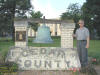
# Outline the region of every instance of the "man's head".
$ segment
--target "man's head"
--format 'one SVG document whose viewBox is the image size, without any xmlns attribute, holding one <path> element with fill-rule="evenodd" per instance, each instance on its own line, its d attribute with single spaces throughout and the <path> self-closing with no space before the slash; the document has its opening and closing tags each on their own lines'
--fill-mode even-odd
<svg viewBox="0 0 100 75">
<path fill-rule="evenodd" d="M 84 20 L 80 19 L 78 23 L 80 27 L 84 27 Z"/>
</svg>

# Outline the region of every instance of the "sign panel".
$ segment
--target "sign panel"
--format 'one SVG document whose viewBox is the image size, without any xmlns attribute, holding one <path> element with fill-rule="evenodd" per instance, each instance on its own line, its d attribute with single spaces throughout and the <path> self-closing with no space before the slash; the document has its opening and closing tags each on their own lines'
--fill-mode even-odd
<svg viewBox="0 0 100 75">
<path fill-rule="evenodd" d="M 10 60 L 13 59 L 14 59 L 14 63 L 15 62 L 17 62 L 18 66 L 19 64 L 19 69 L 26 70 L 67 70 L 71 68 L 79 68 L 81 67 L 78 55 L 77 56 L 77 52 L 76 49 L 71 48 L 67 48 L 51 47 L 32 47 L 24 48 L 25 47 L 21 48 L 20 49 L 19 55 L 17 51 L 19 51 L 19 48 L 16 49 L 15 47 L 16 50 L 12 49 L 13 50 L 9 52 L 12 52 L 13 52 L 16 57 L 16 61 L 15 59 L 15 57 L 14 57 L 11 55 L 10 56 Z M 15 50 L 15 54 L 14 52 Z M 11 54 L 13 53 L 9 53 Z"/>
<path fill-rule="evenodd" d="M 26 41 L 26 31 L 16 31 L 16 41 Z"/>
</svg>

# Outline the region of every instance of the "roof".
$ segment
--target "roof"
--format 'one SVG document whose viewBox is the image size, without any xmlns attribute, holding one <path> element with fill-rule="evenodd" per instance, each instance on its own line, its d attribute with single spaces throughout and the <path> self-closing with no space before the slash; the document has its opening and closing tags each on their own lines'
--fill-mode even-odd
<svg viewBox="0 0 100 75">
<path fill-rule="evenodd" d="M 68 23 L 74 23 L 74 21 L 72 20 L 63 20 L 51 19 L 45 19 L 45 23 L 50 23 L 50 24 L 54 23 L 52 24 L 56 23 L 55 24 Z M 28 19 L 16 18 L 15 21 L 24 21 L 37 23 L 43 23 L 43 19 L 37 19 L 39 18 L 35 19 L 30 18 L 32 19 Z"/>
</svg>

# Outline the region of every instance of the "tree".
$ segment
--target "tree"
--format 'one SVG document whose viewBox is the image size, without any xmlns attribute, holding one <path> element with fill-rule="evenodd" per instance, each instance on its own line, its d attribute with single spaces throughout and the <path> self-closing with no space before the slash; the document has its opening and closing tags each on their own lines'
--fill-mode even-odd
<svg viewBox="0 0 100 75">
<path fill-rule="evenodd" d="M 76 24 L 76 28 L 80 25 L 77 24 L 79 19 L 81 18 L 81 12 L 82 14 L 81 9 L 81 8 L 78 3 L 74 3 L 76 4 L 70 4 L 68 7 L 66 12 L 62 13 L 61 18 L 62 20 L 66 20 L 69 19 L 74 20 L 75 24 Z"/>
<path fill-rule="evenodd" d="M 29 14 L 31 14 L 31 18 L 34 18 L 32 19 L 37 18 L 42 18 L 43 14 L 39 11 L 35 12 L 33 11 Z"/>
<path fill-rule="evenodd" d="M 39 19 L 42 18 L 43 14 L 39 11 L 35 12 L 33 11 L 29 14 L 31 14 L 31 18 L 35 19 Z M 29 22 L 29 26 L 35 31 L 35 35 L 36 37 L 36 32 L 39 26 L 40 26 L 39 23 Z"/>
<path fill-rule="evenodd" d="M 11 13 L 8 9 L 7 11 L 7 7 L 6 4 L 5 6 L 6 2 L 5 0 L 1 0 L 0 3 L 0 36 L 4 36 L 5 33 L 10 33 L 11 27 L 11 15 L 10 17 Z M 9 11 L 9 12 L 8 13 L 8 11 Z"/>
<path fill-rule="evenodd" d="M 40 23 L 36 23 L 31 22 L 27 23 L 29 24 L 29 28 L 32 28 L 34 30 L 34 34 L 36 37 L 36 31 L 38 30 L 39 24 Z"/>
<path fill-rule="evenodd" d="M 85 18 L 86 23 L 90 29 L 92 33 L 94 28 L 95 29 L 96 29 L 99 37 L 100 35 L 100 24 L 99 26 L 100 22 L 100 0 L 86 0 L 86 4 L 85 2 L 82 8 L 84 17 L 83 15 L 84 20 Z M 91 27 L 93 28 L 90 28 Z"/>
<path fill-rule="evenodd" d="M 14 36 L 14 32 L 15 30 L 14 30 L 14 19 L 16 14 L 17 16 L 19 15 L 20 17 L 25 17 L 26 16 L 26 12 L 30 10 L 32 6 L 31 7 L 30 0 L 0 0 L 0 22 L 2 22 L 2 26 L 0 26 L 1 29 L 2 29 L 2 26 L 4 26 L 5 25 L 5 27 L 3 28 L 3 33 L 4 31 L 7 32 L 6 29 L 9 25 L 10 24 L 11 31 L 10 32 L 12 32 L 13 37 Z M 6 22 L 10 22 L 6 24 Z M 2 17 L 2 16 L 4 16 Z M 3 20 L 3 21 L 2 21 Z M 1 31 L 1 30 L 0 30 Z"/>
<path fill-rule="evenodd" d="M 88 7 L 87 3 L 84 3 L 84 4 L 81 9 L 82 9 L 82 16 L 85 22 L 86 28 L 87 26 L 89 30 L 91 35 L 91 38 L 93 38 L 92 34 L 94 29 L 93 28 L 93 20 L 92 19 L 93 15 L 89 14 L 91 13 L 91 11 Z M 88 9 L 87 10 L 87 8 L 88 8 Z"/>
</svg>

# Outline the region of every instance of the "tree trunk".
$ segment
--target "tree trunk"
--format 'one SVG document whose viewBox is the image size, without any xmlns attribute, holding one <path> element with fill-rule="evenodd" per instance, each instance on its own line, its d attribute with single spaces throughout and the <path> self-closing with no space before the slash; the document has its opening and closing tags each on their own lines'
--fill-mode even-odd
<svg viewBox="0 0 100 75">
<path fill-rule="evenodd" d="M 12 14 L 12 20 L 11 18 L 12 22 L 12 40 L 15 41 L 15 31 L 14 22 L 15 14 L 16 4 L 16 0 L 14 0 L 13 3 L 13 7 L 12 8 L 14 9 L 11 10 Z"/>
<path fill-rule="evenodd" d="M 34 37 L 36 37 L 36 31 L 34 31 Z"/>
</svg>

